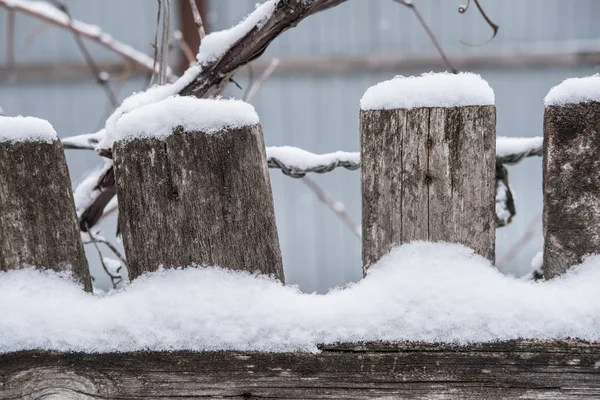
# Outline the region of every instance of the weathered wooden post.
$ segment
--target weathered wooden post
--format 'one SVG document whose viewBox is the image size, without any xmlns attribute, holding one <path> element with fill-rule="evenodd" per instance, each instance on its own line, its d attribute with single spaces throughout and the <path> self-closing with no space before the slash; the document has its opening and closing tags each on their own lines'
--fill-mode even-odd
<svg viewBox="0 0 600 400">
<path fill-rule="evenodd" d="M 91 285 L 88 267 L 78 227 L 69 174 L 66 163 L 63 147 L 51 125 L 47 121 L 31 117 L 0 117 L 0 271 L 15 269 L 25 266 L 33 266 L 60 271 L 72 270 L 75 276 L 82 281 L 86 290 L 91 292 Z"/>
<path fill-rule="evenodd" d="M 133 111 L 118 120 L 113 149 L 120 221 L 131 280 L 146 271 L 154 271 L 160 266 L 171 267 L 195 264 L 214 265 L 240 270 L 255 271 L 274 275 L 283 281 L 283 271 L 264 145 L 259 119 L 251 105 L 240 101 L 199 99 L 188 97 L 174 97 Z"/>
<path fill-rule="evenodd" d="M 544 236 L 543 273 L 545 278 L 549 279 L 560 275 L 565 272 L 572 266 L 582 262 L 585 256 L 600 252 L 600 76 L 568 79 L 551 89 L 545 99 L 544 132 L 543 191 L 544 200 L 543 225 Z"/>
<path fill-rule="evenodd" d="M 416 240 L 456 242 L 464 244 L 490 260 L 494 260 L 495 238 L 495 119 L 494 93 L 489 85 L 476 74 L 425 74 L 420 77 L 397 77 L 369 88 L 361 100 L 360 112 L 363 252 L 364 271 L 394 246 Z"/>
</svg>

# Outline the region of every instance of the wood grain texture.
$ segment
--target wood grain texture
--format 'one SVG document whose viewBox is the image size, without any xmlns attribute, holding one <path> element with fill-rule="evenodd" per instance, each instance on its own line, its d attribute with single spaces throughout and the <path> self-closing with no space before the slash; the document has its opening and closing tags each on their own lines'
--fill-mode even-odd
<svg viewBox="0 0 600 400">
<path fill-rule="evenodd" d="M 408 110 L 362 110 L 360 116 L 362 170 L 361 175 L 363 199 L 362 209 L 363 243 L 363 264 L 366 269 L 394 246 L 416 240 L 441 241 L 460 243 L 472 248 L 478 253 L 493 261 L 495 246 L 495 106 L 472 106 L 456 108 L 420 108 Z"/>
<path fill-rule="evenodd" d="M 114 161 L 117 192 L 119 200 L 119 219 L 131 280 L 148 271 L 154 271 L 161 265 L 168 267 L 186 266 L 191 264 L 212 265 L 273 275 L 283 282 L 283 271 L 264 145 L 260 124 L 211 134 L 199 132 L 184 132 L 181 127 L 175 128 L 175 133 L 163 140 L 153 139 L 138 139 L 128 142 L 117 142 L 114 146 Z"/>
<path fill-rule="evenodd" d="M 15 269 L 28 265 L 60 271 L 69 270 L 83 283 L 86 290 L 91 292 L 91 284 L 88 267 L 78 227 L 70 179 L 65 159 L 63 147 L 59 140 L 52 143 L 28 142 L 0 142 L 0 271 Z"/>
<path fill-rule="evenodd" d="M 580 263 L 587 254 L 600 253 L 600 160 L 598 156 L 600 149 L 600 103 L 595 102 L 560 106 L 550 106 L 545 109 L 544 122 L 544 147 L 543 178 L 544 208 L 543 212 L 544 248 L 543 273 L 545 278 L 549 279 L 560 275 L 567 271 L 569 267 Z"/>
<path fill-rule="evenodd" d="M 600 344 L 575 341 L 514 341 L 466 346 L 413 343 L 377 343 L 324 345 L 320 354 L 293 353 L 225 352 L 152 352 L 93 354 L 28 351 L 0 354 L 0 399 L 129 399 L 214 398 L 337 399 L 397 398 L 416 399 L 587 399 L 600 397 L 600 370 L 595 365 L 600 359 Z"/>
</svg>

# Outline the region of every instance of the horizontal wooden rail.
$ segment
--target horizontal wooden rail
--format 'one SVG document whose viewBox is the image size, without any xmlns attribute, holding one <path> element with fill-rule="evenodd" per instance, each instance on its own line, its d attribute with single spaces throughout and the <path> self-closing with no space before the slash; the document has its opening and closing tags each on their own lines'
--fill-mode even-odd
<svg viewBox="0 0 600 400">
<path fill-rule="evenodd" d="M 103 399 L 130 398 L 292 398 L 305 399 L 336 398 L 353 399 L 376 398 L 533 399 L 583 399 L 600 397 L 600 343 L 566 340 L 562 341 L 514 341 L 464 346 L 416 343 L 365 343 L 322 346 L 321 354 L 244 352 L 234 351 L 196 352 L 189 351 L 94 354 L 29 351 L 0 354 L 0 399 L 59 397 L 52 398 Z"/>
</svg>

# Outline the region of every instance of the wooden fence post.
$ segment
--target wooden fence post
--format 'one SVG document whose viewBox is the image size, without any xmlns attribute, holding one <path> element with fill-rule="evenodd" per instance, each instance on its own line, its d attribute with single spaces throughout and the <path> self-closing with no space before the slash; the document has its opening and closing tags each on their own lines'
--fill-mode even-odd
<svg viewBox="0 0 600 400">
<path fill-rule="evenodd" d="M 598 155 L 600 148 L 600 98 L 597 94 L 600 87 L 600 77 L 594 77 L 569 79 L 551 89 L 545 99 L 544 128 L 543 195 L 544 200 L 543 221 L 544 241 L 543 264 L 542 269 L 545 278 L 550 279 L 563 274 L 572 266 L 581 263 L 586 255 L 600 253 L 600 159 Z M 589 92 L 595 88 L 596 93 L 590 97 Z"/>
<path fill-rule="evenodd" d="M 144 272 L 156 270 L 160 265 L 167 267 L 185 266 L 193 264 L 214 265 L 240 270 L 257 271 L 284 279 L 262 131 L 252 105 L 237 101 L 198 99 L 187 97 L 177 97 L 144 107 L 123 116 L 118 122 L 120 132 L 113 148 L 120 223 L 130 276 L 132 280 Z M 143 137 L 130 135 L 140 131 Z"/>
<path fill-rule="evenodd" d="M 72 270 L 75 276 L 83 282 L 86 291 L 92 291 L 88 267 L 78 227 L 70 179 L 62 145 L 52 127 L 47 121 L 30 117 L 0 117 L 0 271 L 15 269 L 28 265 L 60 271 Z"/>
<path fill-rule="evenodd" d="M 473 74 L 426 74 L 420 77 L 396 78 L 379 84 L 368 89 L 362 99 L 360 113 L 363 252 L 364 271 L 394 246 L 416 240 L 456 242 L 464 244 L 490 260 L 494 260 L 495 238 L 495 111 L 493 91 L 483 79 Z"/>
</svg>

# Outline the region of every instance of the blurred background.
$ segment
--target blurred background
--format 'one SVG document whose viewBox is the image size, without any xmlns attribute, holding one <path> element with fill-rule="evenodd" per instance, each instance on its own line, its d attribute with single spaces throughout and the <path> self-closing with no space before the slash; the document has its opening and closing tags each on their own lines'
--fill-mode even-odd
<svg viewBox="0 0 600 400">
<path fill-rule="evenodd" d="M 277 57 L 281 63 L 252 101 L 260 117 L 267 146 L 293 145 L 315 153 L 359 150 L 359 101 L 367 87 L 398 75 L 411 75 L 448 69 L 411 9 L 391 0 L 349 0 L 338 7 L 310 17 L 275 40 L 262 57 L 234 77 L 242 89 L 230 84 L 223 96 L 242 97 L 249 84 Z M 489 82 L 496 94 L 498 136 L 532 137 L 542 135 L 543 99 L 549 89 L 566 78 L 595 74 L 600 64 L 600 3 L 596 0 L 480 0 L 488 17 L 500 27 L 496 37 L 486 44 L 493 32 L 473 3 L 465 13 L 459 13 L 460 0 L 413 0 L 457 70 L 478 72 Z M 61 138 L 100 130 L 113 109 L 80 52 L 72 34 L 28 15 L 10 12 L 0 4 L 0 106 L 6 115 L 29 115 L 50 120 Z M 286 177 L 278 170 L 270 170 L 287 284 L 297 284 L 304 292 L 321 291 L 361 279 L 361 246 L 359 238 L 299 180 Z M 496 259 L 499 270 L 519 277 L 529 272 L 532 257 L 542 248 L 541 215 L 542 201 L 541 158 L 533 156 L 508 169 L 518 213 L 509 226 L 497 229 Z M 73 18 L 97 26 L 118 40 L 152 56 L 158 6 L 155 0 L 64 0 Z M 110 74 L 110 84 L 120 99 L 148 87 L 149 73 L 90 41 L 85 43 L 97 65 Z M 311 175 L 311 179 L 344 205 L 353 220 L 360 225 L 360 172 L 340 169 L 324 175 Z M 197 0 L 208 33 L 233 26 L 254 9 L 257 0 Z M 194 51 L 197 47 L 197 34 L 187 0 L 173 0 L 171 26 Z M 104 162 L 91 150 L 67 150 L 67 157 L 74 186 Z M 93 246 L 85 246 L 96 283 L 110 287 Z M 188 64 L 175 40 L 169 64 L 180 74 Z M 117 218 L 114 214 L 99 225 L 103 235 L 113 243 Z"/>
</svg>

